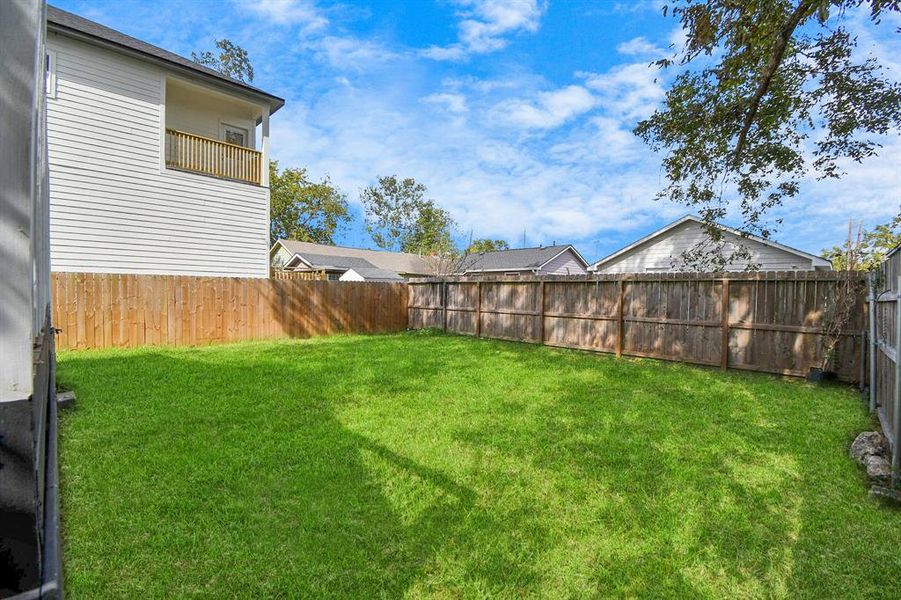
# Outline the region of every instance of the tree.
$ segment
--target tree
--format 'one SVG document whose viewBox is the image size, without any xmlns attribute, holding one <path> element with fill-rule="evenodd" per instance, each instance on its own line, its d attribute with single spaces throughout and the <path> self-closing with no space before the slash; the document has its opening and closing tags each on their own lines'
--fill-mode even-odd
<svg viewBox="0 0 901 600">
<path fill-rule="evenodd" d="M 432 201 L 428 200 L 419 205 L 418 215 L 412 227 L 403 237 L 401 241 L 401 251 L 406 252 L 429 255 L 452 256 L 456 254 L 456 249 L 452 239 L 452 232 L 455 227 L 455 223 L 449 212 L 437 206 Z"/>
<path fill-rule="evenodd" d="M 289 239 L 333 245 L 335 234 L 350 220 L 347 201 L 345 195 L 332 185 L 328 177 L 317 183 L 308 179 L 306 170 L 302 168 L 288 168 L 279 172 L 277 161 L 270 161 L 270 211 L 271 215 L 270 230 L 270 244 L 279 239 Z"/>
<path fill-rule="evenodd" d="M 821 252 L 821 256 L 831 261 L 835 270 L 852 270 L 871 271 L 878 268 L 888 252 L 901 244 L 901 211 L 891 222 L 876 226 L 872 231 L 865 232 L 859 224 L 856 238 L 852 236 L 853 224 L 849 220 L 849 236 L 842 246 L 834 246 L 830 249 L 825 249 Z"/>
<path fill-rule="evenodd" d="M 192 59 L 196 62 L 217 71 L 226 76 L 246 83 L 253 81 L 254 72 L 250 58 L 246 50 L 227 39 L 215 40 L 215 44 L 219 51 L 218 56 L 210 51 L 203 51 L 199 53 L 192 52 Z"/>
<path fill-rule="evenodd" d="M 466 251 L 467 254 L 472 254 L 505 250 L 509 249 L 509 245 L 505 240 L 499 239 L 490 239 L 485 238 L 481 239 L 477 239 L 472 241 Z"/>
<path fill-rule="evenodd" d="M 840 20 L 845 10 L 862 6 L 863 0 L 709 0 L 702 2 L 679 0 L 664 8 L 679 19 L 688 37 L 683 51 L 654 63 L 662 69 L 678 66 L 682 70 L 667 93 L 663 108 L 638 124 L 634 132 L 655 150 L 664 152 L 663 165 L 669 183 L 657 196 L 690 206 L 703 217 L 709 237 L 719 241 L 722 232 L 712 224 L 726 215 L 730 197 L 738 197 L 745 230 L 768 238 L 771 232 L 763 219 L 768 210 L 797 194 L 802 180 L 811 173 L 820 178 L 840 178 L 839 159 L 861 161 L 878 153 L 880 136 L 901 124 L 901 84 L 886 79 L 875 57 L 858 62 L 851 57 L 857 42 Z M 885 13 L 901 10 L 898 0 L 872 0 L 869 18 L 876 25 Z"/>
<path fill-rule="evenodd" d="M 425 254 L 454 253 L 452 237 L 455 224 L 449 213 L 425 197 L 426 187 L 411 178 L 399 180 L 396 175 L 377 177 L 377 185 L 366 187 L 361 192 L 361 198 L 366 214 L 366 227 L 376 244 L 383 249 L 393 251 L 397 250 Z"/>
</svg>

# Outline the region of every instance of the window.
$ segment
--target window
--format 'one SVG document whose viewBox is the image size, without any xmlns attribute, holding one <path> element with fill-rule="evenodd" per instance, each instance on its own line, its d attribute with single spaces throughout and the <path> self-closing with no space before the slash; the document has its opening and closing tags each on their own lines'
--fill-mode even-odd
<svg viewBox="0 0 901 600">
<path fill-rule="evenodd" d="M 52 98 L 56 98 L 56 52 L 48 51 L 45 56 L 45 89 L 47 97 Z"/>
<path fill-rule="evenodd" d="M 342 274 L 340 273 L 334 272 L 331 272 L 327 273 L 327 280 L 330 281 L 339 281 Z"/>
<path fill-rule="evenodd" d="M 520 274 L 519 272 L 505 272 L 504 275 L 505 277 L 518 278 L 519 278 Z"/>
<path fill-rule="evenodd" d="M 224 123 L 221 124 L 221 132 L 222 140 L 228 143 L 244 147 L 247 147 L 249 138 L 248 133 L 246 128 L 239 127 Z"/>
</svg>

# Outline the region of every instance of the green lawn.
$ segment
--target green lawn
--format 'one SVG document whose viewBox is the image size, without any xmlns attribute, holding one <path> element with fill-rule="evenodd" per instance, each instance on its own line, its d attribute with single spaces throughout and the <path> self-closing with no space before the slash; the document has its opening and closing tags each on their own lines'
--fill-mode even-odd
<svg viewBox="0 0 901 600">
<path fill-rule="evenodd" d="M 436 334 L 408 334 L 243 344 L 203 348 L 63 353 L 59 362 L 59 382 L 77 391 L 78 406 L 62 416 L 62 511 L 66 586 L 71 598 L 122 597 L 510 597 L 655 596 L 690 597 L 896 597 L 901 568 L 901 512 L 867 499 L 865 477 L 846 455 L 852 438 L 871 424 L 855 392 L 839 387 L 817 388 L 799 381 Z"/>
</svg>

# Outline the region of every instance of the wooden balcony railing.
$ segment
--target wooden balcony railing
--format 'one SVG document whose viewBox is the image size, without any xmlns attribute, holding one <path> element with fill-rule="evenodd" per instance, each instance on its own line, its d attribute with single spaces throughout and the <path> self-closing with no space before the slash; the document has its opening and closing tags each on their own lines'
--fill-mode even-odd
<svg viewBox="0 0 901 600">
<path fill-rule="evenodd" d="M 166 167 L 205 174 L 260 185 L 262 181 L 262 153 L 255 150 L 177 130 L 166 128 Z"/>
</svg>

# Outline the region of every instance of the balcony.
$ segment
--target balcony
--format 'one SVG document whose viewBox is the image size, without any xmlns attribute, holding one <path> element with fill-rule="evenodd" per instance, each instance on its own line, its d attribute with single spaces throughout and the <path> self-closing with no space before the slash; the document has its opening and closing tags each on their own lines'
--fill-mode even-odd
<svg viewBox="0 0 901 600">
<path fill-rule="evenodd" d="M 268 135 L 269 105 L 238 94 L 229 93 L 170 76 L 166 81 L 164 114 L 165 120 L 165 133 L 162 151 L 165 169 L 199 174 L 247 184 L 268 187 Z"/>
<path fill-rule="evenodd" d="M 165 161 L 167 168 L 193 172 L 258 185 L 263 184 L 262 153 L 256 150 L 182 131 L 166 128 Z"/>
</svg>

